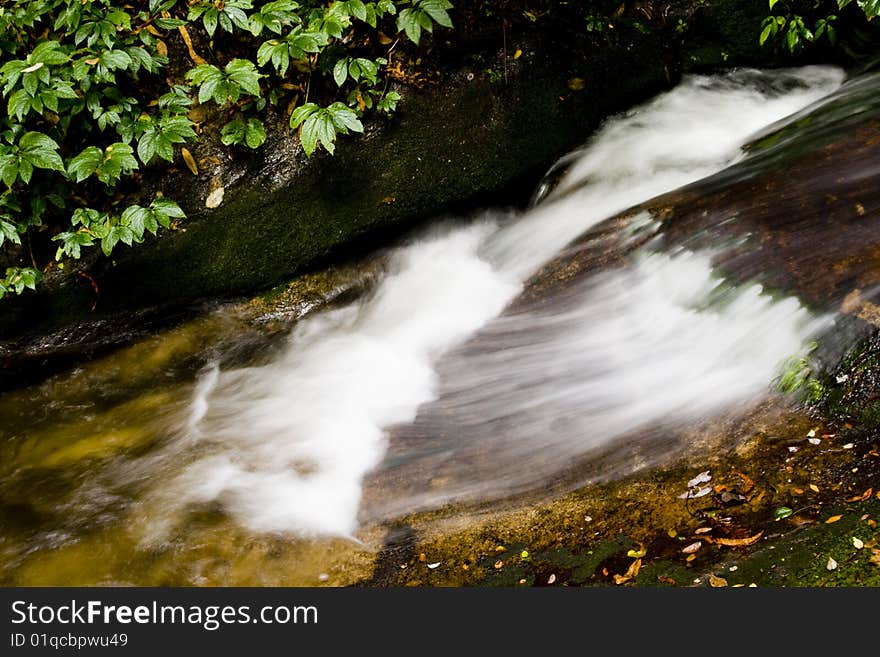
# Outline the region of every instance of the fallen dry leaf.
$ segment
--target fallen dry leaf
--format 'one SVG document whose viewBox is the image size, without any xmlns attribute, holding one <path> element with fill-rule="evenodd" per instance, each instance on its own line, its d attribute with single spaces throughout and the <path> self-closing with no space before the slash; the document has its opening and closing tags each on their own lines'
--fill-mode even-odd
<svg viewBox="0 0 880 657">
<path fill-rule="evenodd" d="M 186 46 L 191 59 L 197 65 L 202 65 L 207 64 L 207 61 L 197 54 L 194 49 L 191 38 L 185 26 L 179 26 L 178 30 L 182 37 Z"/>
<path fill-rule="evenodd" d="M 750 537 L 740 539 L 728 538 L 717 538 L 713 539 L 709 537 L 706 538 L 707 541 L 723 546 L 734 547 L 738 547 L 749 546 L 757 542 L 763 535 L 764 531 L 763 530 Z"/>
<path fill-rule="evenodd" d="M 427 564 L 427 568 L 431 569 L 435 569 L 441 565 L 441 562 L 434 562 L 436 563 Z"/>
<path fill-rule="evenodd" d="M 825 522 L 825 524 L 831 524 L 836 522 L 840 520 L 843 516 L 841 515 L 836 515 L 829 517 Z"/>
<path fill-rule="evenodd" d="M 616 585 L 620 585 L 624 583 L 625 583 L 631 579 L 630 577 L 629 577 L 616 574 L 614 575 L 613 576 L 613 580 Z"/>
<path fill-rule="evenodd" d="M 695 560 L 697 555 L 695 554 L 691 554 L 686 557 L 686 562 L 691 562 Z"/>
<path fill-rule="evenodd" d="M 420 553 L 418 559 L 419 561 L 423 563 L 427 561 L 427 558 L 425 553 Z"/>
<path fill-rule="evenodd" d="M 818 486 L 814 484 L 809 484 L 809 488 L 814 492 L 819 494 L 820 490 Z"/>
<path fill-rule="evenodd" d="M 754 482 L 751 478 L 740 472 L 735 473 L 742 479 L 744 483 L 741 491 L 745 494 L 748 494 L 754 487 Z"/>
<path fill-rule="evenodd" d="M 856 537 L 852 537 L 852 542 L 854 546 L 856 549 L 860 550 L 865 547 L 864 546 L 864 542 L 860 539 Z"/>
<path fill-rule="evenodd" d="M 184 147 L 180 150 L 184 161 L 189 170 L 195 175 L 199 174 L 198 167 L 192 155 L 188 149 Z"/>
<path fill-rule="evenodd" d="M 681 550 L 682 553 L 688 554 L 692 554 L 699 550 L 702 545 L 702 541 L 697 541 L 690 544 Z"/>
<path fill-rule="evenodd" d="M 546 583 L 551 584 L 555 583 L 556 579 L 556 575 L 555 574 L 551 574 L 548 579 Z"/>
<path fill-rule="evenodd" d="M 838 565 L 838 563 L 831 557 L 830 556 L 826 565 L 826 569 L 830 571 L 837 569 Z"/>
<path fill-rule="evenodd" d="M 504 564 L 502 560 L 499 560 L 495 562 L 494 567 L 496 569 L 502 569 Z"/>
<path fill-rule="evenodd" d="M 714 574 L 710 574 L 709 579 L 710 587 L 715 588 L 720 588 L 727 587 L 728 583 L 726 579 L 722 577 L 715 576 Z"/>
<path fill-rule="evenodd" d="M 859 502 L 868 500 L 872 496 L 873 492 L 873 488 L 868 488 L 863 494 L 847 499 L 846 502 Z"/>
<path fill-rule="evenodd" d="M 872 555 L 869 560 L 870 563 L 877 566 L 880 566 L 880 550 L 874 549 L 872 551 Z"/>
<path fill-rule="evenodd" d="M 703 534 L 708 533 L 712 531 L 712 527 L 701 527 L 695 530 L 695 534 Z"/>
<path fill-rule="evenodd" d="M 673 585 L 673 586 L 677 584 L 676 580 L 665 576 L 658 576 L 658 581 L 662 583 Z"/>
</svg>

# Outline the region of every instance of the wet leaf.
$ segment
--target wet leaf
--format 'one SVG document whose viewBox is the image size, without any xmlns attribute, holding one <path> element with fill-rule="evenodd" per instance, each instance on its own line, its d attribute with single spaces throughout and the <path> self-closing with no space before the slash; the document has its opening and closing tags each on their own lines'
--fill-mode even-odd
<svg viewBox="0 0 880 657">
<path fill-rule="evenodd" d="M 686 562 L 691 562 L 696 559 L 697 554 L 691 554 L 686 557 Z"/>
<path fill-rule="evenodd" d="M 497 570 L 501 570 L 499 569 L 503 568 L 504 564 L 502 560 L 499 560 L 495 562 L 494 567 Z"/>
<path fill-rule="evenodd" d="M 817 438 L 809 438 L 808 441 L 811 444 L 815 446 L 821 444 L 821 439 Z"/>
<path fill-rule="evenodd" d="M 496 545 L 495 551 L 496 553 L 500 553 L 506 551 L 506 547 L 502 545 L 498 545 L 497 547 Z"/>
<path fill-rule="evenodd" d="M 523 560 L 528 560 L 530 556 L 529 552 L 526 550 L 522 550 L 520 554 L 520 558 Z"/>
<path fill-rule="evenodd" d="M 818 486 L 814 484 L 809 484 L 809 488 L 814 492 L 819 494 L 820 490 Z"/>
<path fill-rule="evenodd" d="M 669 577 L 663 576 L 658 576 L 658 581 L 662 583 L 668 584 L 673 586 L 677 584 L 676 580 Z"/>
<path fill-rule="evenodd" d="M 856 537 L 852 537 L 852 542 L 854 546 L 856 549 L 860 550 L 864 548 L 864 542 L 860 539 Z"/>
<path fill-rule="evenodd" d="M 880 550 L 872 550 L 872 555 L 869 560 L 870 563 L 877 566 L 880 566 Z"/>
<path fill-rule="evenodd" d="M 838 563 L 831 557 L 829 557 L 826 565 L 826 569 L 830 571 L 837 569 L 838 565 Z"/>
<path fill-rule="evenodd" d="M 688 554 L 692 554 L 698 551 L 702 546 L 702 541 L 697 541 L 690 544 L 681 550 L 682 553 Z"/>
<path fill-rule="evenodd" d="M 567 86 L 570 90 L 575 91 L 580 91 L 584 89 L 586 85 L 586 81 L 582 78 L 572 78 L 567 81 Z"/>
<path fill-rule="evenodd" d="M 552 574 L 548 577 L 547 584 L 551 585 L 555 583 L 556 581 L 556 574 Z"/>
<path fill-rule="evenodd" d="M 522 55 L 522 51 L 521 49 L 517 49 L 514 53 L 513 58 L 515 60 L 519 59 Z"/>
<path fill-rule="evenodd" d="M 793 514 L 793 509 L 786 507 L 780 507 L 775 510 L 774 515 L 774 519 L 778 521 L 779 520 L 789 517 Z"/>
<path fill-rule="evenodd" d="M 831 524 L 836 522 L 840 520 L 843 516 L 841 515 L 836 515 L 829 517 L 825 522 L 825 524 Z"/>
<path fill-rule="evenodd" d="M 426 554 L 424 553 L 420 553 L 418 558 L 420 562 L 425 563 L 427 560 Z"/>
<path fill-rule="evenodd" d="M 699 485 L 704 483 L 708 483 L 711 479 L 710 471 L 704 471 L 699 474 L 692 479 L 687 484 L 688 488 L 694 488 Z"/>
<path fill-rule="evenodd" d="M 715 588 L 722 588 L 728 586 L 728 582 L 725 578 L 716 576 L 710 573 L 709 580 L 710 587 Z"/>
<path fill-rule="evenodd" d="M 708 536 L 706 540 L 722 546 L 735 547 L 741 547 L 753 545 L 755 543 L 763 536 L 764 532 L 763 530 L 754 535 L 746 538 L 739 539 L 725 538 L 710 539 Z"/>
<path fill-rule="evenodd" d="M 616 585 L 621 585 L 629 581 L 632 578 L 616 574 L 614 575 L 613 576 L 613 580 Z"/>
<path fill-rule="evenodd" d="M 638 550 L 634 549 L 631 549 L 627 552 L 627 556 L 631 558 L 640 559 L 646 555 L 646 548 L 640 545 Z"/>
<path fill-rule="evenodd" d="M 430 569 L 435 569 L 441 565 L 441 562 L 434 562 L 436 563 L 427 564 L 427 567 Z"/>
<path fill-rule="evenodd" d="M 863 494 L 847 499 L 846 502 L 858 502 L 865 501 L 869 499 L 873 493 L 873 488 L 868 488 Z"/>
<path fill-rule="evenodd" d="M 194 176 L 199 174 L 198 167 L 190 151 L 186 148 L 181 148 L 181 154 L 186 165 L 193 174 Z"/>
<path fill-rule="evenodd" d="M 712 527 L 701 527 L 697 529 L 696 528 L 695 533 L 696 535 L 708 533 L 712 531 Z"/>
</svg>

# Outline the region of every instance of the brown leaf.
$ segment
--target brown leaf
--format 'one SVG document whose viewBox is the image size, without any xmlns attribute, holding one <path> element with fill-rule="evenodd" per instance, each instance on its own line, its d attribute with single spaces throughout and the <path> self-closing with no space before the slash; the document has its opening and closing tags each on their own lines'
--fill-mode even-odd
<svg viewBox="0 0 880 657">
<path fill-rule="evenodd" d="M 813 492 L 818 493 L 821 491 L 817 485 L 811 483 L 810 485 L 809 483 L 809 487 Z"/>
<path fill-rule="evenodd" d="M 637 576 L 640 570 L 642 563 L 642 559 L 640 558 L 632 562 L 627 571 L 625 575 L 631 578 L 633 578 Z"/>
<path fill-rule="evenodd" d="M 495 561 L 494 568 L 499 570 L 502 568 L 504 564 L 502 560 Z"/>
<path fill-rule="evenodd" d="M 160 40 L 157 40 L 156 45 L 157 52 L 160 56 L 164 57 L 168 57 L 168 48 L 164 41 Z"/>
<path fill-rule="evenodd" d="M 755 484 L 753 480 L 741 472 L 736 473 L 744 482 L 742 490 L 743 494 L 747 494 L 753 489 Z"/>
<path fill-rule="evenodd" d="M 179 26 L 178 29 L 187 47 L 189 55 L 193 62 L 197 65 L 207 64 L 207 61 L 197 54 L 194 49 L 191 38 L 185 26 Z"/>
<path fill-rule="evenodd" d="M 710 587 L 715 588 L 720 588 L 727 587 L 728 583 L 726 579 L 722 577 L 715 576 L 714 574 L 710 574 L 709 579 Z"/>
<path fill-rule="evenodd" d="M 677 584 L 676 580 L 665 576 L 658 576 L 658 581 L 662 583 L 673 585 L 673 586 Z"/>
<path fill-rule="evenodd" d="M 618 575 L 619 574 L 615 574 L 613 577 L 614 583 L 617 585 L 621 585 L 629 581 L 630 581 L 631 577 Z"/>
<path fill-rule="evenodd" d="M 198 167 L 192 155 L 188 149 L 184 147 L 180 150 L 184 161 L 189 170 L 195 175 L 199 174 Z"/>
<path fill-rule="evenodd" d="M 696 552 L 700 549 L 702 545 L 702 541 L 697 541 L 690 544 L 681 550 L 682 553 L 688 554 L 692 554 Z"/>
<path fill-rule="evenodd" d="M 836 515 L 829 517 L 825 522 L 825 524 L 831 524 L 836 522 L 840 520 L 843 516 L 841 515 Z"/>
<path fill-rule="evenodd" d="M 703 534 L 708 533 L 712 531 L 712 527 L 701 527 L 695 530 L 695 534 Z"/>
<path fill-rule="evenodd" d="M 879 549 L 872 550 L 872 555 L 869 560 L 870 563 L 877 566 L 880 566 L 880 551 Z"/>
<path fill-rule="evenodd" d="M 100 58 L 90 58 L 85 60 L 84 60 L 86 64 L 93 65 L 99 64 Z"/>
<path fill-rule="evenodd" d="M 728 538 L 716 538 L 714 539 L 707 537 L 706 540 L 721 546 L 736 547 L 750 546 L 757 542 L 765 532 L 763 530 L 750 537 L 740 539 Z"/>
<path fill-rule="evenodd" d="M 865 501 L 871 497 L 873 493 L 873 488 L 868 488 L 863 494 L 847 499 L 846 502 L 858 502 Z"/>
<path fill-rule="evenodd" d="M 380 30 L 377 35 L 380 44 L 387 45 L 391 43 L 392 39 L 382 32 Z"/>
</svg>

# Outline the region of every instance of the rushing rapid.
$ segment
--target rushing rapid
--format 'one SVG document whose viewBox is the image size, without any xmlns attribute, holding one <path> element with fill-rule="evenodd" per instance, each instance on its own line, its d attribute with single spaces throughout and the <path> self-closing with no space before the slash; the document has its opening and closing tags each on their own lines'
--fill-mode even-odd
<svg viewBox="0 0 880 657">
<path fill-rule="evenodd" d="M 554 188 L 540 190 L 541 203 L 518 217 L 496 213 L 465 226 L 447 224 L 395 251 L 389 271 L 372 294 L 358 303 L 308 318 L 295 328 L 283 353 L 269 364 L 231 369 L 207 368 L 194 390 L 191 406 L 178 431 L 147 468 L 176 464 L 152 475 L 161 481 L 152 494 L 168 515 L 192 505 L 218 504 L 251 531 L 349 535 L 357 529 L 359 516 L 374 519 L 476 495 L 503 495 L 539 484 L 586 455 L 642 431 L 692 422 L 765 396 L 781 360 L 799 351 L 830 320 L 813 316 L 794 298 L 771 298 L 757 285 L 731 285 L 713 271 L 711 252 L 655 252 L 645 245 L 624 266 L 596 274 L 555 305 L 551 300 L 538 309 L 502 314 L 529 276 L 575 238 L 618 211 L 719 171 L 743 156 L 740 147 L 755 132 L 825 96 L 843 83 L 841 70 L 813 67 L 773 72 L 740 71 L 717 77 L 690 77 L 672 92 L 609 122 L 567 166 Z M 383 471 L 402 473 L 384 480 L 374 502 L 363 499 L 365 477 L 381 480 Z M 466 346 L 476 332 L 483 352 Z"/>
</svg>

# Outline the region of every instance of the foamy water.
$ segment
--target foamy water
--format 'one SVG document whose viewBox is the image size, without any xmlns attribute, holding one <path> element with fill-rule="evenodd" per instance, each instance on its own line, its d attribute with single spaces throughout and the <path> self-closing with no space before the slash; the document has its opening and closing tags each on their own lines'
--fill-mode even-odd
<svg viewBox="0 0 880 657">
<path fill-rule="evenodd" d="M 169 515 L 189 504 L 218 503 L 249 529 L 314 535 L 350 535 L 357 529 L 364 477 L 382 465 L 388 448 L 387 429 L 415 421 L 419 408 L 442 394 L 451 422 L 435 465 L 458 473 L 451 488 L 438 492 L 416 482 L 386 510 L 396 514 L 480 491 L 492 495 L 534 484 L 571 460 L 634 430 L 660 422 L 689 422 L 765 394 L 780 361 L 798 350 L 823 324 L 793 299 L 770 299 L 757 285 L 726 288 L 713 272 L 710 253 L 641 253 L 625 268 L 596 275 L 578 289 L 579 303 L 495 319 L 522 289 L 523 281 L 571 240 L 614 213 L 718 171 L 741 157 L 740 147 L 752 133 L 804 107 L 840 86 L 844 75 L 838 69 L 814 67 L 794 71 L 742 72 L 720 77 L 695 77 L 645 106 L 609 121 L 580 155 L 547 201 L 518 217 L 489 216 L 469 226 L 441 228 L 394 253 L 391 271 L 369 298 L 351 306 L 309 318 L 298 325 L 284 354 L 266 366 L 227 370 L 209 369 L 195 388 L 191 410 L 165 455 L 187 461 L 180 474 L 156 487 Z M 468 475 L 468 424 L 494 429 L 497 468 Z M 475 357 L 444 358 L 480 329 L 496 339 L 491 350 Z"/>
</svg>

